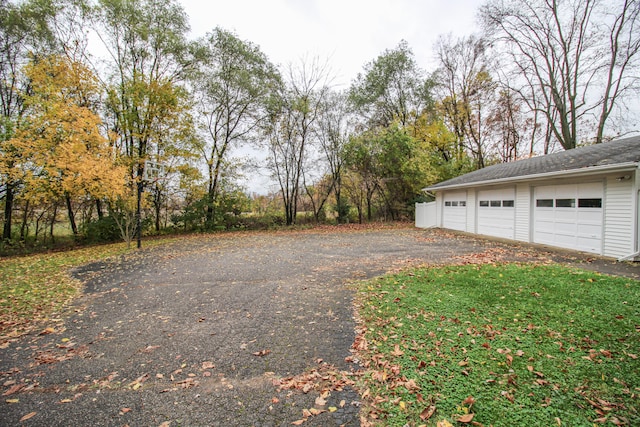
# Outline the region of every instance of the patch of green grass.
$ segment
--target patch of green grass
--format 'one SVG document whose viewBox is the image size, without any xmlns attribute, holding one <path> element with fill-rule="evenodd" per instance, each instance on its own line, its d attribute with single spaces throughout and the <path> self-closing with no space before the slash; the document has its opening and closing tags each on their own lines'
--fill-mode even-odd
<svg viewBox="0 0 640 427">
<path fill-rule="evenodd" d="M 640 362 L 640 282 L 556 266 L 510 264 L 506 265 L 460 266 L 422 269 L 369 281 L 362 286 L 359 304 L 364 333 L 359 342 L 360 357 L 368 370 L 362 388 L 370 402 L 369 413 L 388 426 L 444 425 L 468 420 L 487 426 L 546 425 L 592 426 L 600 422 L 640 426 Z"/>
<path fill-rule="evenodd" d="M 130 251 L 124 243 L 118 243 L 77 249 L 68 251 L 9 258 L 0 260 L 0 341 L 16 337 L 31 329 L 34 325 L 58 312 L 81 292 L 81 283 L 70 276 L 69 272 L 72 268 Z M 145 247 L 158 246 L 174 239 L 164 239 L 145 240 Z"/>
</svg>

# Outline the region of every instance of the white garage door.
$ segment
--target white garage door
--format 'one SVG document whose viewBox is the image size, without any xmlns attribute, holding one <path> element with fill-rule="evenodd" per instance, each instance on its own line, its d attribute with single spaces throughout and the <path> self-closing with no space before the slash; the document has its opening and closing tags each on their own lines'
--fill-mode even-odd
<svg viewBox="0 0 640 427">
<path fill-rule="evenodd" d="M 586 183 L 578 184 L 537 187 L 534 191 L 534 242 L 599 254 L 602 253 L 603 219 L 603 183 Z"/>
<path fill-rule="evenodd" d="M 515 234 L 515 192 L 513 188 L 505 188 L 507 189 L 487 190 L 478 192 L 478 234 L 514 239 Z"/>
<path fill-rule="evenodd" d="M 443 219 L 443 227 L 456 230 L 466 231 L 466 192 L 453 192 L 444 194 Z"/>
</svg>

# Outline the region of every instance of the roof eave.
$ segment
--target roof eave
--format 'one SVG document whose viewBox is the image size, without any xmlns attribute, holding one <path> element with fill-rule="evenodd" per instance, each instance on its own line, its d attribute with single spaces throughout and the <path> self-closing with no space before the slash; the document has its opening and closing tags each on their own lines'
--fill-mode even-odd
<svg viewBox="0 0 640 427">
<path fill-rule="evenodd" d="M 426 187 L 421 190 L 430 192 L 455 189 L 460 189 L 483 186 L 494 185 L 498 185 L 504 183 L 512 183 L 525 181 L 540 180 L 558 177 L 558 176 L 569 177 L 578 177 L 597 173 L 616 172 L 629 171 L 639 168 L 639 162 L 627 162 L 610 165 L 596 166 L 570 170 L 566 170 L 519 176 L 515 177 L 503 178 L 465 183 L 433 187 Z"/>
</svg>

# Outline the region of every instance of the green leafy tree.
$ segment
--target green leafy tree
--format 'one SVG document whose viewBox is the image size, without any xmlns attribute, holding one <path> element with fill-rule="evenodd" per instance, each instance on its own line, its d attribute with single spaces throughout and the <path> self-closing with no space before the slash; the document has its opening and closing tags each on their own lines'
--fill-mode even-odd
<svg viewBox="0 0 640 427">
<path fill-rule="evenodd" d="M 413 54 L 406 41 L 401 41 L 395 49 L 385 51 L 375 60 L 365 65 L 364 73 L 358 75 L 349 90 L 349 100 L 356 112 L 362 116 L 370 127 L 387 127 L 396 122 L 403 126 L 407 125 L 414 119 L 416 114 L 422 111 L 431 103 L 430 94 L 431 83 L 423 76 L 423 72 L 418 67 Z"/>
<path fill-rule="evenodd" d="M 235 34 L 217 27 L 201 41 L 205 53 L 193 78 L 194 94 L 196 98 L 196 114 L 202 134 L 201 138 L 194 140 L 196 147 L 206 164 L 207 176 L 206 223 L 209 228 L 214 226 L 215 211 L 221 191 L 221 183 L 227 172 L 224 167 L 230 163 L 233 149 L 251 141 L 268 117 L 266 106 L 274 91 L 280 84 L 280 77 L 278 71 L 256 45 L 239 39 Z"/>
<path fill-rule="evenodd" d="M 97 7 L 96 24 L 99 29 L 98 33 L 111 57 L 111 73 L 107 104 L 112 130 L 118 135 L 115 146 L 127 161 L 130 168 L 131 185 L 137 188 L 137 201 L 136 208 L 139 226 L 141 208 L 145 162 L 152 153 L 164 153 L 164 130 L 175 127 L 176 122 L 183 116 L 185 104 L 182 99 L 186 93 L 179 85 L 193 66 L 196 51 L 186 38 L 189 27 L 186 14 L 180 5 L 172 0 L 100 0 Z M 138 228 L 138 238 L 142 231 Z"/>
</svg>

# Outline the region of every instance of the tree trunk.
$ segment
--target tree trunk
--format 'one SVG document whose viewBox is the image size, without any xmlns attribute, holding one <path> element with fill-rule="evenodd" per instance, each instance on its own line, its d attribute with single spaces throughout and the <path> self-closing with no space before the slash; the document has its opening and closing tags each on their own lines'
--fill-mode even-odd
<svg viewBox="0 0 640 427">
<path fill-rule="evenodd" d="M 104 217 L 103 209 L 102 205 L 102 201 L 100 199 L 96 199 L 95 201 L 96 205 L 96 209 L 99 221 L 100 219 L 101 221 Z"/>
<path fill-rule="evenodd" d="M 73 235 L 76 236 L 78 235 L 78 230 L 77 225 L 75 219 L 75 215 L 73 211 L 71 200 L 69 194 L 65 195 L 65 199 L 67 208 L 70 225 Z"/>
<path fill-rule="evenodd" d="M 162 205 L 162 196 L 161 189 L 156 185 L 154 197 L 155 220 L 155 228 L 156 232 L 160 232 L 161 226 L 161 221 L 160 221 Z"/>
<path fill-rule="evenodd" d="M 27 200 L 25 204 L 24 212 L 20 231 L 20 240 L 23 241 L 26 239 L 25 232 L 27 225 L 29 205 L 29 200 Z"/>
<path fill-rule="evenodd" d="M 3 240 L 11 240 L 12 217 L 14 197 L 13 186 L 12 184 L 7 184 L 5 202 L 4 223 L 3 236 Z"/>
<path fill-rule="evenodd" d="M 55 244 L 54 232 L 54 228 L 56 220 L 57 212 L 57 204 L 54 204 L 53 208 L 53 212 L 51 217 L 50 226 L 50 232 L 51 242 Z M 45 235 L 46 237 L 46 232 Z"/>
</svg>

